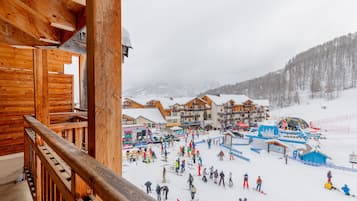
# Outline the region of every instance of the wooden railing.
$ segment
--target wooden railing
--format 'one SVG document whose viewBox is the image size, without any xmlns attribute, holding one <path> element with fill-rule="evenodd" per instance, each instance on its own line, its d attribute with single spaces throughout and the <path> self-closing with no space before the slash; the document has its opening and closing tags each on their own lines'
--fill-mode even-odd
<svg viewBox="0 0 357 201">
<path fill-rule="evenodd" d="M 146 194 L 135 186 L 106 167 L 84 152 L 82 145 L 78 146 L 76 135 L 80 135 L 84 132 L 76 132 L 72 133 L 73 138 L 64 138 L 60 135 L 44 125 L 32 116 L 24 116 L 26 128 L 25 129 L 25 146 L 24 163 L 26 175 L 35 200 L 52 201 L 96 200 L 121 201 L 153 201 L 154 199 Z M 68 130 L 87 128 L 84 121 L 79 121 L 71 123 L 52 125 L 52 127 Z M 78 142 L 84 142 L 79 138 Z"/>
</svg>

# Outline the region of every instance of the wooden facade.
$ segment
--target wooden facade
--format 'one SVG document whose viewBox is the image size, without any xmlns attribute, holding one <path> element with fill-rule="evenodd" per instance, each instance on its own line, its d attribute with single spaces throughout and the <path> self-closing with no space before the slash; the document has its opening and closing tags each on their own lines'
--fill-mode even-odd
<svg viewBox="0 0 357 201">
<path fill-rule="evenodd" d="M 24 151 L 23 136 L 23 115 L 31 114 L 35 114 L 35 95 L 33 66 L 35 49 L 20 49 L 8 46 L 2 45 L 0 47 L 0 124 L 0 155 L 5 155 Z M 48 71 L 51 71 L 48 75 L 48 97 L 49 108 L 50 112 L 72 112 L 74 107 L 73 98 L 73 76 L 64 74 L 63 68 L 64 64 L 72 62 L 72 54 L 58 50 L 47 51 L 48 65 Z M 53 55 L 58 54 L 58 56 Z"/>
<path fill-rule="evenodd" d="M 121 177 L 122 160 L 121 109 L 121 66 L 122 62 L 121 27 L 121 0 L 103 0 L 99 1 L 83 0 L 0 0 L 0 146 L 0 155 L 24 151 L 24 172 L 34 200 L 39 201 L 109 200 L 118 201 L 152 201 L 153 199 L 135 186 Z M 75 111 L 73 101 L 73 76 L 64 74 L 63 64 L 71 62 L 72 53 L 59 50 L 80 31 L 86 26 L 87 31 L 86 56 L 76 55 L 87 60 L 80 60 L 80 83 L 87 83 L 87 92 L 81 84 L 81 103 L 83 98 L 88 98 L 88 113 Z"/>
</svg>

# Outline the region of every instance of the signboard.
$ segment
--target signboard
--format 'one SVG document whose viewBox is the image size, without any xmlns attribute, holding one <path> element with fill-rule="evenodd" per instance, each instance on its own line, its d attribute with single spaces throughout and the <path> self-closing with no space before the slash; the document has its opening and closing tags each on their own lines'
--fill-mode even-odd
<svg viewBox="0 0 357 201">
<path fill-rule="evenodd" d="M 278 137 L 279 131 L 277 126 L 273 126 L 261 125 L 258 129 L 258 136 L 268 138 L 273 138 Z"/>
</svg>

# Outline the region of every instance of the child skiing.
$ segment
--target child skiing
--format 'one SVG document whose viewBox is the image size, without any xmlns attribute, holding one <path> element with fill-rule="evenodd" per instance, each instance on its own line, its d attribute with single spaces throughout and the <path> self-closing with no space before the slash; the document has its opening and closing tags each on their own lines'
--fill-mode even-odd
<svg viewBox="0 0 357 201">
<path fill-rule="evenodd" d="M 345 195 L 350 196 L 350 190 L 347 184 L 343 184 L 345 185 L 341 188 L 345 194 Z"/>
<path fill-rule="evenodd" d="M 208 175 L 206 167 L 205 169 L 204 167 L 202 180 L 206 183 L 207 181 L 207 177 L 206 176 Z"/>
<path fill-rule="evenodd" d="M 331 183 L 332 174 L 330 169 L 327 174 L 327 180 L 328 178 L 327 182 L 330 183 Z"/>
<path fill-rule="evenodd" d="M 230 171 L 229 176 L 229 187 L 232 187 L 233 185 L 232 177 L 232 173 Z"/>
</svg>

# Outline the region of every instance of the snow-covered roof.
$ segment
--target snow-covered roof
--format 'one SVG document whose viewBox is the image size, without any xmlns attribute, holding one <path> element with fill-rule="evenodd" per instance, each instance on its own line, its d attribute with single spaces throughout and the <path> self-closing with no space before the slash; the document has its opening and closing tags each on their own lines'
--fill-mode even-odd
<svg viewBox="0 0 357 201">
<path fill-rule="evenodd" d="M 160 101 L 164 109 L 169 109 L 171 105 L 172 106 L 176 104 L 180 104 L 181 105 L 185 104 L 195 98 L 196 97 L 180 97 L 176 98 L 158 97 L 137 97 L 133 98 L 131 97 L 127 99 L 129 99 L 134 101 L 140 104 L 145 105 L 146 105 L 146 103 L 152 100 L 155 100 Z"/>
<path fill-rule="evenodd" d="M 216 95 L 206 95 L 217 105 L 221 105 L 226 103 L 231 100 L 232 100 L 237 103 L 242 103 L 250 99 L 247 96 L 243 95 L 237 95 L 227 94 L 223 94 L 218 96 Z"/>
<path fill-rule="evenodd" d="M 122 45 L 127 47 L 132 48 L 132 45 L 131 44 L 129 32 L 124 28 L 122 26 Z"/>
<path fill-rule="evenodd" d="M 226 103 L 231 100 L 232 100 L 236 103 L 243 103 L 248 100 L 254 101 L 253 102 L 253 104 L 264 106 L 269 106 L 269 100 L 265 99 L 252 99 L 248 97 L 245 95 L 226 94 L 225 94 L 223 94 L 218 96 L 216 95 L 206 95 L 217 105 L 221 105 Z"/>
<path fill-rule="evenodd" d="M 270 140 L 265 140 L 265 143 L 277 143 L 285 147 L 289 147 L 287 144 L 279 140 L 273 139 L 268 139 Z"/>
<path fill-rule="evenodd" d="M 132 117 L 136 119 L 140 117 L 142 117 L 156 123 L 166 123 L 166 121 L 163 117 L 160 112 L 157 108 L 134 108 L 132 109 L 124 109 L 123 108 L 122 113 L 128 116 Z"/>
</svg>

